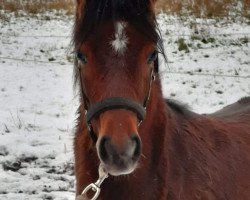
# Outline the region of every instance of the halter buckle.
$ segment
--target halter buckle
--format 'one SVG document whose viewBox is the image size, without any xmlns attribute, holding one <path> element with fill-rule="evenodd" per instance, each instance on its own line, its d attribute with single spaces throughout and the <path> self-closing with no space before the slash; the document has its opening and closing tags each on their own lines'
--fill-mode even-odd
<svg viewBox="0 0 250 200">
<path fill-rule="evenodd" d="M 141 120 L 139 121 L 137 126 L 140 127 L 141 125 L 143 120 Z"/>
<path fill-rule="evenodd" d="M 156 76 L 154 75 L 152 75 L 152 81 L 155 81 L 156 80 Z"/>
<path fill-rule="evenodd" d="M 89 132 L 92 131 L 92 127 L 91 123 L 87 123 L 87 127 Z"/>
</svg>

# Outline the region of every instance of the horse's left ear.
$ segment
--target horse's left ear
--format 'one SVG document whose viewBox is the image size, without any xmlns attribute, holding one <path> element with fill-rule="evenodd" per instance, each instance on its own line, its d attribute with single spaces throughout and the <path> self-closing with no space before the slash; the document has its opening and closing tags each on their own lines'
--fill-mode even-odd
<svg viewBox="0 0 250 200">
<path fill-rule="evenodd" d="M 149 2 L 151 5 L 151 9 L 153 12 L 154 13 L 155 12 L 155 8 L 157 0 L 149 0 Z"/>
</svg>

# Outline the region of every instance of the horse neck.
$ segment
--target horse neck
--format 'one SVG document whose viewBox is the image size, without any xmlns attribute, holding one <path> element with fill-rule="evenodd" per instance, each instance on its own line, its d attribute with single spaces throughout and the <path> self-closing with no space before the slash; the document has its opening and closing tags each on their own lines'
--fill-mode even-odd
<svg viewBox="0 0 250 200">
<path fill-rule="evenodd" d="M 187 111 L 183 107 L 183 112 L 172 106 L 166 102 L 162 95 L 160 82 L 153 87 L 149 104 L 147 110 L 147 117 L 144 126 L 139 134 L 142 138 L 143 148 L 143 155 L 141 159 L 143 160 L 141 168 L 141 174 L 138 178 L 144 180 L 144 186 L 142 182 L 140 187 L 145 187 L 150 191 L 148 195 L 150 196 L 150 192 L 160 195 L 145 199 L 165 199 L 172 193 L 176 193 L 176 197 L 182 186 L 183 181 L 186 176 L 184 172 L 187 164 L 199 169 L 199 161 L 197 166 L 189 161 L 189 154 L 197 155 L 196 154 L 193 149 L 202 152 L 205 144 L 196 145 L 200 132 L 204 132 L 204 124 L 207 120 L 206 117 Z M 149 184 L 153 182 L 153 186 Z"/>
</svg>

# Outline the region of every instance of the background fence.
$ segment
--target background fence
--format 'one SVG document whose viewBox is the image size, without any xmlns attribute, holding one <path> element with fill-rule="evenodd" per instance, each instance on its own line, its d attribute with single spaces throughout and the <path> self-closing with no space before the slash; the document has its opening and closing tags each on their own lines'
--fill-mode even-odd
<svg viewBox="0 0 250 200">
<path fill-rule="evenodd" d="M 248 76 L 248 74 L 244 76 L 238 75 L 236 72 L 236 75 L 228 74 L 224 74 L 206 73 L 196 72 L 186 71 L 188 72 L 182 71 L 172 71 L 169 69 L 164 71 L 169 74 L 180 74 L 194 76 L 204 76 L 233 78 L 250 79 L 250 73 Z M 22 58 L 8 57 L 0 56 L 0 60 L 4 61 L 5 60 L 9 60 L 21 62 L 28 62 L 39 63 L 50 64 L 61 65 L 72 64 L 73 66 L 73 62 L 59 62 L 53 61 L 39 60 Z M 60 35 L 62 36 L 50 35 L 1 35 L 1 37 L 6 37 L 6 38 L 10 37 L 19 38 L 69 38 L 72 36 Z M 224 36 L 241 35 L 250 36 L 250 33 L 221 33 L 217 34 L 212 34 L 210 35 L 217 36 Z M 169 37 L 180 37 L 180 38 L 185 36 L 190 37 L 193 35 L 189 34 L 184 34 L 186 35 L 180 34 L 176 34 Z M 73 52 L 70 56 L 74 57 Z M 211 49 L 215 47 L 210 47 Z"/>
<path fill-rule="evenodd" d="M 212 23 L 216 24 L 218 20 L 217 17 L 222 18 L 228 17 L 232 19 L 236 16 L 240 16 L 249 22 L 250 18 L 250 0 L 158 0 L 156 7 L 158 12 L 164 12 L 176 15 L 181 19 L 183 18 L 184 22 L 187 18 L 193 17 L 194 19 L 190 24 L 193 26 L 200 25 L 209 27 Z M 21 11 L 25 11 L 26 13 L 35 14 L 53 10 L 62 11 L 66 14 L 72 15 L 74 12 L 75 0 L 8 0 L 0 0 L 0 11 L 18 13 Z M 192 72 L 174 71 L 168 70 L 167 73 L 203 76 L 208 76 L 235 77 L 247 79 L 250 78 L 250 75 L 240 76 L 241 75 L 221 74 L 200 73 Z M 11 35 L 0 34 L 1 38 L 70 38 L 70 35 Z M 28 62 L 52 64 L 68 64 L 65 62 L 61 62 L 41 60 L 21 58 L 6 56 L 0 56 L 0 60 L 11 60 L 21 62 Z M 219 33 L 209 33 L 209 37 L 218 37 L 222 36 L 229 37 L 237 36 L 246 38 L 248 46 L 250 32 L 223 33 Z M 168 37 L 175 38 L 192 38 L 194 34 L 172 34 L 170 33 Z M 202 38 L 208 37 L 204 32 L 204 36 L 200 33 L 195 36 Z M 196 21 L 195 17 L 200 17 L 204 20 L 201 23 Z M 205 20 L 208 18 L 214 18 L 213 22 Z M 216 47 L 203 47 L 206 49 L 213 49 Z M 173 25 L 166 21 L 165 26 Z M 74 55 L 68 55 L 72 57 Z M 1 14 L 0 19 L 1 21 Z"/>
</svg>

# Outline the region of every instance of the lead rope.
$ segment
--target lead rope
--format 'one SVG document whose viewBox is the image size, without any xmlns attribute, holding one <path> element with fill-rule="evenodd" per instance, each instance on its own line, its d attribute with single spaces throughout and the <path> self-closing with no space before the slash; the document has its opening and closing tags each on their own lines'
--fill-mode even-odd
<svg viewBox="0 0 250 200">
<path fill-rule="evenodd" d="M 92 183 L 86 187 L 83 191 L 81 195 L 77 196 L 76 200 L 97 200 L 98 196 L 99 197 L 101 190 L 101 186 L 105 179 L 108 178 L 108 174 L 102 166 L 101 164 L 99 167 L 99 176 L 98 180 L 94 183 Z M 94 194 L 92 198 L 88 198 L 87 194 L 91 191 L 95 193 Z"/>
</svg>

